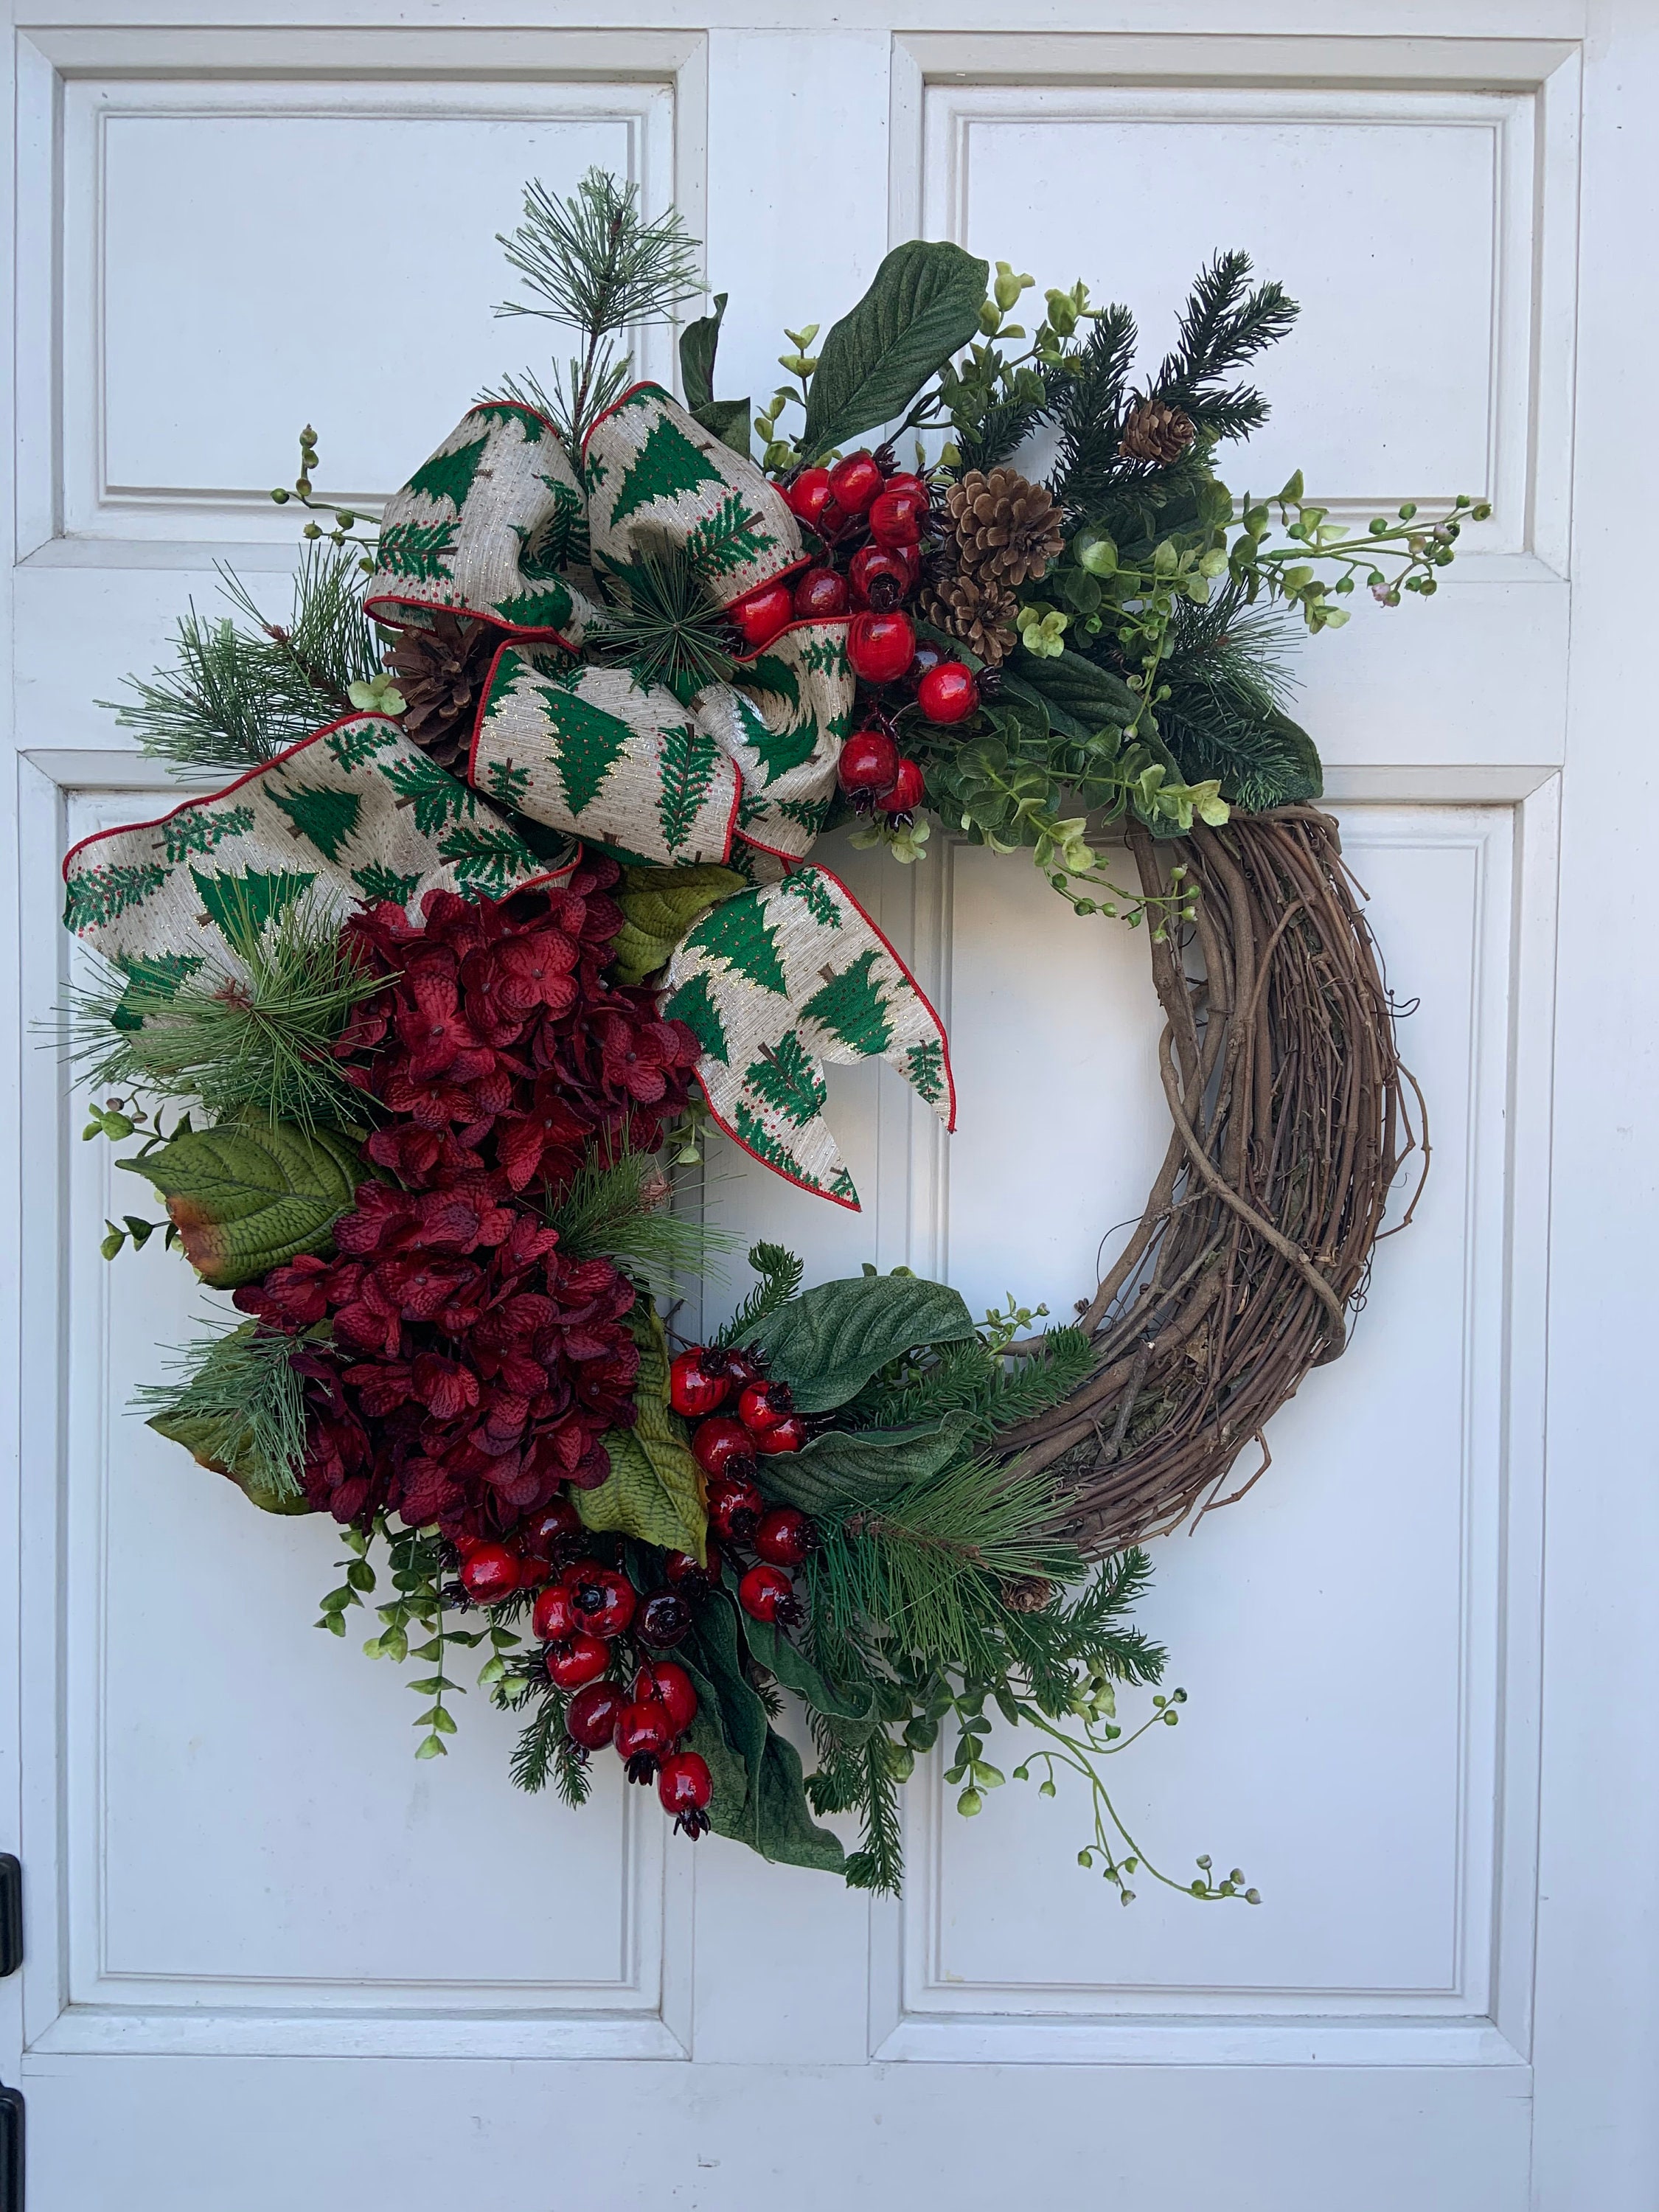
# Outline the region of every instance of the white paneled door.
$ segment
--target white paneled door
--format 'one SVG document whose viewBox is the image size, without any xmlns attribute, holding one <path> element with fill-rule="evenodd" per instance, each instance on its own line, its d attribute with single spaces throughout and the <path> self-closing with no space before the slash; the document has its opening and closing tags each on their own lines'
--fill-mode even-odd
<svg viewBox="0 0 1659 2212">
<path fill-rule="evenodd" d="M 516 0 L 362 1 L 327 29 L 287 0 L 33 0 L 15 30 L 15 959 L 0 1116 L 17 1146 L 6 1310 L 17 1347 L 13 1575 L 0 1583 L 0 1840 L 25 1867 L 26 1958 L 0 1988 L 0 2078 L 26 2100 L 30 2212 L 250 2212 L 488 2200 L 537 2212 L 1097 2203 L 1177 2212 L 1647 2212 L 1659 2196 L 1659 1932 L 1653 1902 L 1656 1455 L 1632 1386 L 1652 1359 L 1651 656 L 1639 522 L 1655 501 L 1644 387 L 1659 325 L 1644 213 L 1658 194 L 1659 21 L 1649 0 L 1174 1 L 1158 9 L 921 0 L 897 29 L 874 0 L 695 15 L 696 0 L 620 0 L 592 31 Z M 879 1904 L 711 1839 L 691 1851 L 610 1773 L 580 1816 L 507 1786 L 512 1722 L 473 1697 L 448 1759 L 416 1766 L 401 1686 L 311 1625 L 337 1548 L 319 1521 L 265 1521 L 129 1416 L 130 1394 L 196 1310 L 185 1269 L 155 1249 L 106 1267 L 96 1246 L 117 1195 L 39 1033 L 71 975 L 56 917 L 58 857 L 70 841 L 155 808 L 161 781 L 100 708 L 228 562 L 280 604 L 294 531 L 264 495 L 313 422 L 329 488 L 367 501 L 404 478 L 483 385 L 521 365 L 526 328 L 491 319 L 523 179 L 564 190 L 596 161 L 684 209 L 729 309 L 720 388 L 769 392 L 783 325 L 833 319 L 897 239 L 934 235 L 1133 306 L 1152 349 L 1200 260 L 1242 245 L 1305 307 L 1267 377 L 1277 410 L 1248 469 L 1259 489 L 1297 467 L 1339 516 L 1470 492 L 1492 501 L 1433 607 L 1370 608 L 1306 654 L 1303 696 L 1433 1116 L 1433 1174 L 1411 1232 L 1382 1246 L 1352 1348 L 1277 1419 L 1270 1470 L 1243 1504 L 1158 1545 L 1146 1625 L 1172 1646 L 1187 1717 L 1123 1764 L 1122 1807 L 1164 1861 L 1241 1862 L 1266 1895 L 1260 1910 L 1203 1908 L 1148 1885 L 1130 1911 L 1075 1863 L 1085 1807 L 1010 1788 L 965 1823 L 931 1768 L 908 1791 L 906 1899 Z M 717 1149 L 708 1196 L 726 1227 L 794 1243 L 820 1279 L 872 1261 L 949 1276 L 975 1304 L 1086 1294 L 1103 1225 L 1138 1214 L 1165 1128 L 1140 939 L 1068 915 L 1023 861 L 943 843 L 915 870 L 831 852 L 949 1018 L 961 1102 L 951 1139 L 890 1080 L 832 1073 L 831 1112 L 866 1211 L 830 1209 Z M 669 335 L 651 332 L 642 365 L 671 375 Z"/>
</svg>

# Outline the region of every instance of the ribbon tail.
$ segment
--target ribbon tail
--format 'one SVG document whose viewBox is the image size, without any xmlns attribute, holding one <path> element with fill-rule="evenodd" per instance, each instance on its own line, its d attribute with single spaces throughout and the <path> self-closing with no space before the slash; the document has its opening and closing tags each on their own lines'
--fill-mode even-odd
<svg viewBox="0 0 1659 2212">
<path fill-rule="evenodd" d="M 703 1048 L 696 1072 L 712 1115 L 726 1133 L 775 1172 L 831 1201 L 858 1210 L 858 1194 L 821 1112 L 826 1098 L 823 1065 L 880 1058 L 895 1068 L 950 1128 L 955 1126 L 955 1093 L 945 1033 L 936 1012 L 904 964 L 838 878 L 817 865 L 792 869 L 780 882 L 726 899 L 686 935 L 670 961 L 659 998 L 661 1012 L 690 1027 Z"/>
<path fill-rule="evenodd" d="M 150 981 L 169 973 L 191 974 L 210 955 L 219 965 L 236 965 L 234 945 L 301 900 L 343 915 L 360 901 L 392 901 L 417 921 L 427 890 L 496 897 L 569 871 L 578 856 L 573 847 L 539 857 L 504 817 L 437 764 L 386 717 L 359 714 L 325 728 L 216 793 L 186 801 L 161 819 L 102 832 L 76 845 L 64 861 L 66 926 L 118 967 L 154 969 Z"/>
</svg>

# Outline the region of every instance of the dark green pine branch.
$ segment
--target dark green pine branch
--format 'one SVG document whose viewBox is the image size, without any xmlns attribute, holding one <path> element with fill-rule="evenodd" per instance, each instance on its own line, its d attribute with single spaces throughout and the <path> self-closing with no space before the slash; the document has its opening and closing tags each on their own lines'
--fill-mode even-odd
<svg viewBox="0 0 1659 2212">
<path fill-rule="evenodd" d="M 1249 384 L 1223 385 L 1223 378 L 1285 337 L 1300 311 L 1276 281 L 1249 288 L 1252 264 L 1249 255 L 1237 251 L 1218 255 L 1199 276 L 1180 318 L 1176 346 L 1160 366 L 1149 396 L 1186 411 L 1200 439 L 1210 442 L 1248 434 L 1266 422 L 1269 407 L 1260 392 Z"/>
<path fill-rule="evenodd" d="M 804 1275 L 804 1262 L 780 1245 L 762 1242 L 750 1248 L 747 1264 L 762 1279 L 730 1319 L 711 1339 L 711 1344 L 719 1346 L 745 1344 L 763 1320 L 796 1295 Z"/>
<path fill-rule="evenodd" d="M 1127 307 L 1114 305 L 1091 325 L 1088 339 L 1058 386 L 1054 416 L 1059 433 L 1056 465 L 1050 480 L 1057 499 L 1069 509 L 1090 512 L 1109 480 L 1115 455 L 1137 342 L 1136 322 Z"/>
</svg>

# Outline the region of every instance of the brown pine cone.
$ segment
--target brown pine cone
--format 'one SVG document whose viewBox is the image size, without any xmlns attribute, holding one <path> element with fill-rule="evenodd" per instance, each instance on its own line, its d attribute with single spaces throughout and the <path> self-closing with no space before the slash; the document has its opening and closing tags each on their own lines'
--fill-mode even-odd
<svg viewBox="0 0 1659 2212">
<path fill-rule="evenodd" d="M 442 767 L 456 767 L 468 749 L 479 699 L 501 634 L 494 625 L 477 618 L 434 609 L 428 616 L 428 628 L 404 629 L 388 657 L 388 666 L 404 700 L 404 731 Z"/>
<path fill-rule="evenodd" d="M 1119 452 L 1139 460 L 1165 465 L 1174 462 L 1191 445 L 1195 435 L 1194 425 L 1184 411 L 1153 399 L 1139 400 L 1126 419 L 1119 436 Z"/>
<path fill-rule="evenodd" d="M 1012 618 L 1016 602 L 1012 592 L 966 573 L 940 576 L 933 585 L 923 605 L 927 618 L 973 650 L 989 666 L 996 666 L 1012 652 L 1016 638 Z"/>
<path fill-rule="evenodd" d="M 1051 494 L 1044 488 L 1032 484 L 1011 468 L 995 468 L 988 472 L 970 471 L 946 494 L 946 507 L 954 528 L 958 570 L 988 587 L 1012 592 L 1028 581 L 1042 578 L 1048 562 L 1059 556 L 1065 542 L 1059 512 Z"/>
<path fill-rule="evenodd" d="M 1003 1604 L 1012 1612 L 1023 1613 L 1039 1611 L 1050 1603 L 1056 1594 L 1053 1583 L 1040 1577 L 1023 1577 L 1003 1581 L 1000 1593 Z"/>
</svg>

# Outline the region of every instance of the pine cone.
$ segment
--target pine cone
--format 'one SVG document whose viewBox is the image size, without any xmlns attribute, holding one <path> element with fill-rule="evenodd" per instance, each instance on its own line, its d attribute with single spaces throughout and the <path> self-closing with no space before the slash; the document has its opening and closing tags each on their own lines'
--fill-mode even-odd
<svg viewBox="0 0 1659 2212">
<path fill-rule="evenodd" d="M 442 767 L 456 767 L 468 749 L 480 696 L 501 635 L 494 625 L 473 617 L 432 611 L 426 628 L 405 629 L 388 657 L 388 665 L 405 702 L 402 729 Z"/>
<path fill-rule="evenodd" d="M 1017 639 L 1012 622 L 1015 603 L 1013 592 L 969 574 L 943 575 L 935 580 L 923 605 L 927 618 L 969 647 L 989 666 L 998 665 L 1012 650 Z"/>
<path fill-rule="evenodd" d="M 1175 462 L 1193 441 L 1195 435 L 1194 425 L 1184 411 L 1153 399 L 1143 399 L 1135 405 L 1125 421 L 1119 439 L 1119 452 L 1136 459 L 1165 465 Z"/>
<path fill-rule="evenodd" d="M 1054 1585 L 1046 1579 L 1036 1577 L 1024 1577 L 1003 1581 L 1000 1593 L 1003 1604 L 1012 1612 L 1023 1613 L 1039 1611 L 1050 1603 L 1055 1595 Z"/>
<path fill-rule="evenodd" d="M 1028 581 L 1042 578 L 1048 562 L 1058 556 L 1065 543 L 1059 513 L 1051 494 L 1043 487 L 1033 485 L 1012 469 L 996 468 L 988 473 L 971 470 L 946 495 L 946 507 L 954 527 L 957 568 L 987 588 L 1012 592 Z"/>
</svg>

